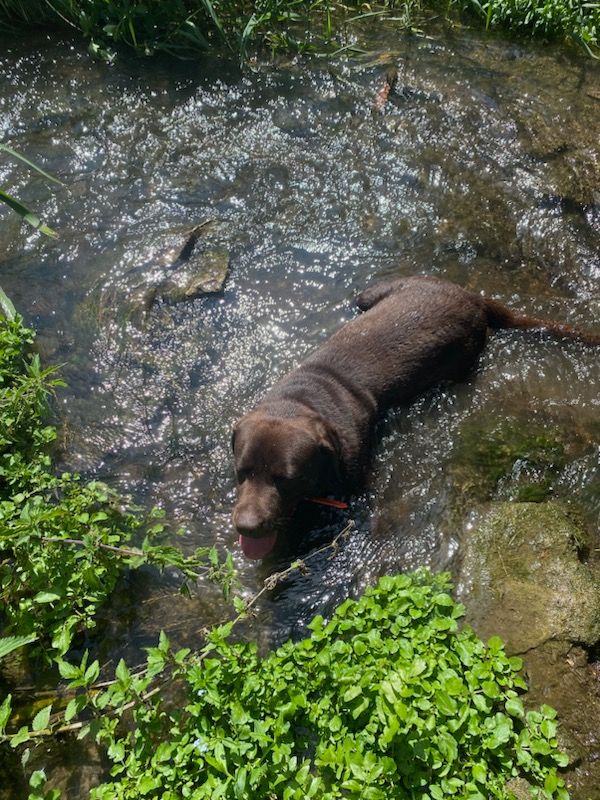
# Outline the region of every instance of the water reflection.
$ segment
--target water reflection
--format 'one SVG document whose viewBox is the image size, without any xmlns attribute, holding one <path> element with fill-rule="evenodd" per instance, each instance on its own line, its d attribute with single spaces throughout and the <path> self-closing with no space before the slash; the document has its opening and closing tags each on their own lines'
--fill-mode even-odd
<svg viewBox="0 0 600 800">
<path fill-rule="evenodd" d="M 301 62 L 245 74 L 219 64 L 180 65 L 169 62 L 121 62 L 111 67 L 90 61 L 78 44 L 6 42 L 1 59 L 1 135 L 68 183 L 64 191 L 50 192 L 42 180 L 2 161 L 0 179 L 61 229 L 60 242 L 41 242 L 3 211 L 0 224 L 1 284 L 40 332 L 40 345 L 46 358 L 64 362 L 69 388 L 60 397 L 64 464 L 114 483 L 145 504 L 161 503 L 176 526 L 184 526 L 184 546 L 236 547 L 229 517 L 234 490 L 229 451 L 230 427 L 274 381 L 353 314 L 352 294 L 374 278 L 423 272 L 438 274 L 511 302 L 517 308 L 584 326 L 600 326 L 598 293 L 600 221 L 597 210 L 597 102 L 590 92 L 600 76 L 596 65 L 549 51 L 439 32 L 432 38 L 399 40 L 392 28 L 365 29 L 365 47 L 392 52 L 400 77 L 382 116 L 370 113 L 383 68 L 338 62 L 324 67 Z M 441 388 L 383 420 L 371 483 L 351 507 L 357 530 L 336 553 L 281 586 L 260 605 L 252 633 L 265 644 L 302 634 L 315 612 L 325 613 L 383 573 L 428 564 L 444 569 L 458 550 L 465 503 L 518 493 L 520 472 L 469 494 L 481 471 L 459 448 L 474 428 L 484 436 L 503 425 L 522 433 L 546 429 L 566 453 L 559 466 L 543 473 L 553 496 L 568 498 L 596 526 L 599 518 L 598 419 L 600 372 L 597 355 L 581 346 L 513 332 L 493 336 L 476 373 L 462 385 Z M 152 280 L 159 256 L 173 232 L 207 219 L 219 220 L 205 243 L 228 248 L 233 268 L 223 296 L 170 305 L 159 302 L 143 315 L 135 307 L 136 286 Z M 113 659 L 154 640 L 157 619 L 180 640 L 193 644 L 203 624 L 220 614 L 216 594 L 204 586 L 190 602 L 155 577 L 130 582 L 114 602 L 128 608 L 106 630 L 106 649 Z M 290 547 L 262 566 L 246 563 L 237 549 L 235 559 L 246 594 L 254 592 L 266 574 L 332 537 L 346 522 L 347 514 L 307 511 L 303 534 L 292 531 Z"/>
</svg>

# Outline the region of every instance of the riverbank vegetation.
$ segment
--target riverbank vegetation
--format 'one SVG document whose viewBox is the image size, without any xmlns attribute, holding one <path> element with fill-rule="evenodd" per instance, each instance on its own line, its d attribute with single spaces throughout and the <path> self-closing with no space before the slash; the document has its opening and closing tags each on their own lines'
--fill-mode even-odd
<svg viewBox="0 0 600 800">
<path fill-rule="evenodd" d="M 537 36 L 553 40 L 571 40 L 580 45 L 592 56 L 599 57 L 600 39 L 600 3 L 581 0 L 450 0 L 450 6 L 454 5 L 463 11 L 473 14 L 485 23 L 486 29 L 498 29 Z"/>
<path fill-rule="evenodd" d="M 227 582 L 231 575 L 231 561 L 219 569 L 216 552 L 199 551 L 185 558 L 178 548 L 166 544 L 166 533 L 159 510 L 144 516 L 107 486 L 96 481 L 84 482 L 74 473 L 55 474 L 49 451 L 56 438 L 56 428 L 48 423 L 48 401 L 61 382 L 54 368 L 42 368 L 38 355 L 31 350 L 35 334 L 25 326 L 6 295 L 0 291 L 0 547 L 0 584 L 2 588 L 1 634 L 29 638 L 36 643 L 36 650 L 50 660 L 65 655 L 76 633 L 94 628 L 96 612 L 109 596 L 124 568 L 135 568 L 148 563 L 160 568 L 176 567 L 186 579 L 193 579 L 204 572 Z"/>
<path fill-rule="evenodd" d="M 600 44 L 600 3 L 580 0 L 385 0 L 377 5 L 349 0 L 261 0 L 251 3 L 237 0 L 92 0 L 0 0 L 0 23 L 4 26 L 54 26 L 78 30 L 89 41 L 92 52 L 110 59 L 118 46 L 127 45 L 139 53 L 148 55 L 161 51 L 183 56 L 223 47 L 245 59 L 251 46 L 266 48 L 274 52 L 304 51 L 331 52 L 352 46 L 351 23 L 369 17 L 388 16 L 408 29 L 414 29 L 433 13 L 452 17 L 462 13 L 492 29 L 500 29 L 558 40 L 570 39 L 580 44 L 592 55 L 597 55 Z"/>
<path fill-rule="evenodd" d="M 235 628 L 262 594 L 320 557 L 340 539 L 271 578 L 253 599 L 233 598 L 227 621 L 206 630 L 196 651 L 174 648 L 165 634 L 157 632 L 157 645 L 147 649 L 146 663 L 132 667 L 121 660 L 112 673 L 96 659 L 93 633 L 99 609 L 108 599 L 124 569 L 171 566 L 188 582 L 208 578 L 221 584 L 227 597 L 232 583 L 231 560 L 220 561 L 215 550 L 201 550 L 187 557 L 165 539 L 166 532 L 158 511 L 145 515 L 103 484 L 55 472 L 50 452 L 57 430 L 48 423 L 49 399 L 60 384 L 55 368 L 44 368 L 32 349 L 34 335 L 0 291 L 0 580 L 3 602 L 0 617 L 0 751 L 18 754 L 29 781 L 29 800 L 57 800 L 61 792 L 48 786 L 43 765 L 45 747 L 34 747 L 50 737 L 93 736 L 112 767 L 104 783 L 91 790 L 91 798 L 177 800 L 183 797 L 253 800 L 257 797 L 334 799 L 341 798 L 439 800 L 450 797 L 480 800 L 514 798 L 513 790 L 539 798 L 565 800 L 569 797 L 558 771 L 568 761 L 558 748 L 555 712 L 546 706 L 526 711 L 520 695 L 526 686 L 519 674 L 521 659 L 507 657 L 497 637 L 485 644 L 467 627 L 459 627 L 462 608 L 451 599 L 448 578 L 422 571 L 410 576 L 384 577 L 358 600 L 344 601 L 329 621 L 317 616 L 310 625 L 310 636 L 260 658 L 253 643 L 241 641 Z M 43 692 L 31 686 L 14 701 L 15 674 L 31 678 L 43 671 Z"/>
<path fill-rule="evenodd" d="M 239 800 L 274 797 L 290 800 L 352 798 L 367 800 L 444 800 L 452 796 L 473 800 L 511 797 L 510 780 L 525 777 L 538 796 L 561 799 L 568 797 L 556 768 L 567 760 L 557 749 L 555 712 L 547 707 L 526 713 L 517 692 L 525 686 L 518 674 L 520 659 L 506 657 L 499 639 L 490 640 L 487 648 L 469 628 L 457 629 L 462 608 L 449 597 L 447 576 L 425 572 L 383 578 L 357 601 L 345 600 L 328 622 L 317 616 L 310 625 L 311 637 L 285 645 L 261 660 L 254 644 L 232 643 L 219 634 L 200 655 L 183 660 L 177 676 L 185 686 L 187 702 L 182 707 L 160 701 L 136 716 L 134 728 L 117 741 L 121 756 L 112 773 L 118 778 L 91 793 L 95 800 L 137 800 L 142 785 L 150 796 L 170 800 L 185 796 Z M 146 747 L 151 737 L 160 742 L 158 749 Z"/>
</svg>

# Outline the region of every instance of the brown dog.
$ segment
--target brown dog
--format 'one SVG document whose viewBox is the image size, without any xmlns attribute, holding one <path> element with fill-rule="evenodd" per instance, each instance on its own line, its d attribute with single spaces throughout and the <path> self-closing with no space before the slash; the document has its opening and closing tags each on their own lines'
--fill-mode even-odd
<svg viewBox="0 0 600 800">
<path fill-rule="evenodd" d="M 400 404 L 439 382 L 464 378 L 472 368 L 484 346 L 488 328 L 537 328 L 600 345 L 600 336 L 579 332 L 569 326 L 514 313 L 502 304 L 467 291 L 447 281 L 426 277 L 411 277 L 374 285 L 357 297 L 357 305 L 365 313 L 345 325 L 294 370 L 276 384 L 254 410 L 243 417 L 235 427 L 233 437 L 234 458 L 239 489 L 233 519 L 246 557 L 260 559 L 273 549 L 278 533 L 301 499 L 314 493 L 325 494 L 351 491 L 360 486 L 369 463 L 374 427 L 379 414 L 390 406 Z"/>
</svg>

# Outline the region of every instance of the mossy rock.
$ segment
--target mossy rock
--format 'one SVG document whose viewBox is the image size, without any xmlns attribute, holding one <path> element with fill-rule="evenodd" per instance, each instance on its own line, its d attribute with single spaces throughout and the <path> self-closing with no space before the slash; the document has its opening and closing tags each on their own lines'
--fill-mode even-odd
<svg viewBox="0 0 600 800">
<path fill-rule="evenodd" d="M 491 430 L 475 425 L 462 432 L 459 442 L 452 454 L 449 470 L 455 483 L 460 486 L 461 492 L 471 503 L 504 497 L 515 497 L 520 501 L 540 502 L 546 500 L 552 492 L 553 481 L 559 476 L 566 463 L 565 446 L 561 440 L 563 434 L 559 429 L 535 428 L 521 419 Z"/>
<path fill-rule="evenodd" d="M 600 641 L 600 576 L 596 568 L 583 558 L 586 548 L 586 534 L 563 508 L 555 503 L 520 503 L 498 502 L 490 505 L 470 523 L 462 542 L 463 554 L 456 589 L 466 608 L 466 619 L 483 639 L 498 635 L 504 640 L 509 653 L 522 655 L 529 686 L 526 704 L 531 707 L 546 703 L 558 710 L 560 745 L 567 752 L 571 763 L 565 778 L 572 800 L 600 800 L 600 690 L 597 664 L 589 665 L 587 649 Z M 529 786 L 521 780 L 506 786 L 517 800 L 529 796 Z"/>
<path fill-rule="evenodd" d="M 552 503 L 518 503 L 502 502 L 492 504 L 482 516 L 470 526 L 462 544 L 463 554 L 458 586 L 467 609 L 467 618 L 482 638 L 496 634 L 503 638 L 511 653 L 522 653 L 551 640 L 593 645 L 600 640 L 600 579 L 596 571 L 582 560 L 581 555 L 585 542 L 584 534 L 559 505 Z"/>
<path fill-rule="evenodd" d="M 195 298 L 203 295 L 219 293 L 223 290 L 229 270 L 229 255 L 226 249 L 220 248 L 214 248 L 194 255 L 171 277 L 156 288 L 155 295 L 170 303 L 176 303 Z"/>
</svg>

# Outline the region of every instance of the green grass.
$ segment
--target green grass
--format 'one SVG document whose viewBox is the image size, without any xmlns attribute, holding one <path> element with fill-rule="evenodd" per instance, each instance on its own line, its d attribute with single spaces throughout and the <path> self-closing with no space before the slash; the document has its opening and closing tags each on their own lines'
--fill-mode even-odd
<svg viewBox="0 0 600 800">
<path fill-rule="evenodd" d="M 572 39 L 587 50 L 588 54 L 598 57 L 600 44 L 600 2 L 580 0 L 449 0 L 449 7 L 453 6 L 461 10 L 474 13 L 485 25 L 487 29 L 503 29 L 555 40 Z"/>
<path fill-rule="evenodd" d="M 0 0 L 0 21 L 10 24 L 71 26 L 81 32 L 89 41 L 92 52 L 109 58 L 117 45 L 126 45 L 147 56 L 161 50 L 183 56 L 200 51 L 227 49 L 244 57 L 251 42 L 257 41 L 274 49 L 302 49 L 309 44 L 305 27 L 310 19 L 314 23 L 324 15 L 323 32 L 326 36 L 330 8 L 340 9 L 341 5 L 318 0 L 314 4 L 301 0 L 260 0 L 254 3 L 243 0 L 114 0 L 36 0 L 26 3 L 21 0 Z"/>
<path fill-rule="evenodd" d="M 415 28 L 427 9 L 433 9 L 449 15 L 456 11 L 467 12 L 478 19 L 489 29 L 500 29 L 557 40 L 571 39 L 583 46 L 590 55 L 596 55 L 600 47 L 600 3 L 580 0 L 386 0 L 376 6 L 353 0 L 230 0 L 0 0 L 0 24 L 4 26 L 55 26 L 77 29 L 88 40 L 92 53 L 111 58 L 117 46 L 126 45 L 147 56 L 160 50 L 184 57 L 199 51 L 227 49 L 245 59 L 251 46 L 278 51 L 333 51 L 342 44 L 341 36 L 350 17 L 390 12 L 406 28 Z"/>
<path fill-rule="evenodd" d="M 18 199 L 10 194 L 0 187 L 0 201 L 17 213 L 25 221 L 33 227 L 45 235 L 54 238 L 58 235 L 54 230 L 41 221 L 39 217 L 35 214 Z M 22 162 L 43 176 L 48 180 L 59 185 L 63 185 L 61 181 L 43 170 L 14 149 L 0 142 L 0 151 L 5 153 L 9 156 Z"/>
</svg>

